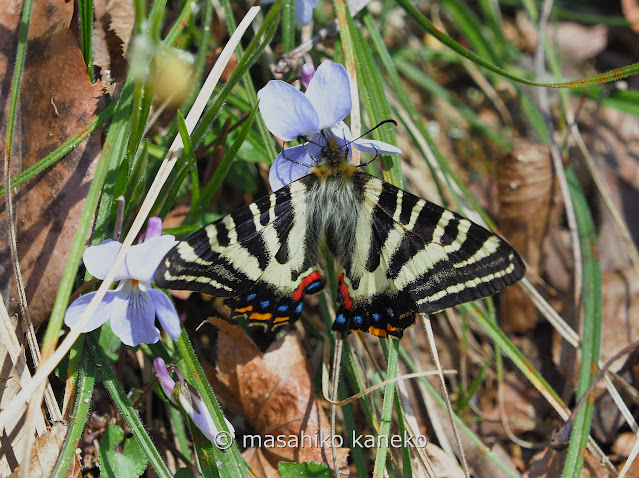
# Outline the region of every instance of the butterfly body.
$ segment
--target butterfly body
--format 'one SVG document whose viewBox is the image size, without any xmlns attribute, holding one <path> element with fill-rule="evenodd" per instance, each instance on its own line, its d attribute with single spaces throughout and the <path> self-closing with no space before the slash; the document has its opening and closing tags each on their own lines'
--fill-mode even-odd
<svg viewBox="0 0 639 478">
<path fill-rule="evenodd" d="M 364 172 L 349 162 L 347 152 L 332 138 L 327 138 L 327 144 L 308 175 L 242 208 L 194 233 L 168 253 L 154 276 L 160 287 L 194 290 L 225 298 L 234 315 L 246 315 L 248 323 L 270 330 L 298 319 L 303 309 L 303 295 L 318 293 L 326 284 L 319 266 L 320 246 L 323 242 L 340 264 L 337 295 L 338 307 L 333 329 L 345 334 L 356 329 L 380 336 L 401 336 L 404 329 L 414 323 L 414 313 L 433 313 L 448 307 L 493 294 L 520 279 L 526 270 L 518 255 L 507 243 L 491 232 L 450 211 L 428 202 Z"/>
</svg>

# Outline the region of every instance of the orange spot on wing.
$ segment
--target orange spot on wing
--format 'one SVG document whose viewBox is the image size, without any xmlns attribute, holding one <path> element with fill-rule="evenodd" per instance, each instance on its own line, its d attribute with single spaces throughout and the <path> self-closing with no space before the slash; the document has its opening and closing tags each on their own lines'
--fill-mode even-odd
<svg viewBox="0 0 639 478">
<path fill-rule="evenodd" d="M 253 306 L 251 305 L 241 308 L 235 309 L 236 312 L 243 313 L 249 312 L 253 310 Z"/>
<path fill-rule="evenodd" d="M 253 312 L 248 318 L 248 320 L 262 321 L 266 321 L 271 319 L 272 315 L 271 313 L 267 313 L 263 314 Z"/>
<path fill-rule="evenodd" d="M 273 323 L 276 324 L 289 321 L 290 319 L 290 317 L 288 316 L 284 317 L 278 317 L 274 319 Z"/>
<path fill-rule="evenodd" d="M 384 330 L 376 327 L 370 326 L 368 332 L 372 334 L 380 337 L 385 338 L 387 337 L 387 332 Z"/>
</svg>

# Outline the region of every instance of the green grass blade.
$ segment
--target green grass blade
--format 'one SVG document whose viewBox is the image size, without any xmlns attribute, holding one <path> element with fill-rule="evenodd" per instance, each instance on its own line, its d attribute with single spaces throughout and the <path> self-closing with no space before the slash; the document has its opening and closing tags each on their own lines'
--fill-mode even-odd
<svg viewBox="0 0 639 478">
<path fill-rule="evenodd" d="M 78 442 L 81 437 L 88 418 L 95 384 L 96 371 L 95 366 L 86 353 L 86 348 L 80 354 L 82 358 L 77 374 L 74 405 L 68 422 L 69 427 L 59 455 L 51 475 L 52 478 L 62 478 L 66 477 L 69 470 L 76 451 Z M 83 340 L 79 340 L 73 345 L 82 344 Z"/>
<path fill-rule="evenodd" d="M 394 407 L 395 383 L 388 383 L 384 389 L 384 396 L 380 424 L 379 435 L 383 437 L 389 437 L 392 420 L 392 415 Z M 393 380 L 397 375 L 400 344 L 398 339 L 392 337 L 388 339 L 390 347 L 386 347 L 385 339 L 381 339 L 382 347 L 388 349 L 387 370 L 387 380 Z M 388 445 L 387 440 L 380 440 L 380 445 L 376 451 L 374 470 L 374 476 L 380 478 L 384 476 L 385 472 L 388 449 Z"/>
<path fill-rule="evenodd" d="M 295 46 L 295 0 L 282 0 L 282 47 L 284 53 L 290 52 Z"/>
<path fill-rule="evenodd" d="M 184 145 L 184 155 L 185 155 L 191 172 L 192 184 L 192 209 L 198 209 L 200 196 L 199 189 L 199 180 L 197 168 L 197 162 L 189 135 L 185 120 L 180 110 L 177 110 L 177 125 L 180 136 Z"/>
<path fill-rule="evenodd" d="M 202 190 L 201 201 L 201 206 L 205 208 L 209 203 L 224 179 L 237 155 L 237 153 L 245 140 L 252 127 L 257 115 L 257 105 L 255 105 L 232 146 L 228 149 L 210 181 Z M 192 220 L 198 212 L 198 208 L 192 208 L 187 217 Z"/>
<path fill-rule="evenodd" d="M 92 83 L 94 82 L 93 62 L 92 43 L 93 17 L 93 0 L 79 0 L 78 3 L 79 14 L 80 32 L 81 51 L 87 68 L 87 72 Z"/>
<path fill-rule="evenodd" d="M 28 33 L 32 12 L 33 0 L 25 0 L 22 10 L 14 71 L 11 86 L 9 109 L 7 117 L 7 121 L 5 143 L 5 152 L 9 157 L 9 161 L 11 160 L 14 132 L 16 121 L 16 115 L 19 102 L 20 90 L 26 57 Z"/>
<path fill-rule="evenodd" d="M 576 400 L 580 398 L 592 382 L 597 373 L 601 338 L 602 312 L 602 298 L 601 275 L 596 249 L 596 232 L 587 201 L 578 183 L 573 170 L 569 168 L 566 172 L 571 195 L 575 210 L 579 232 L 583 264 L 583 284 L 582 288 L 583 314 L 582 338 L 580 351 L 581 359 Z M 595 395 L 591 395 L 584 403 L 583 407 L 579 410 L 575 418 L 565 463 L 562 473 L 562 478 L 580 478 L 584 460 L 584 454 L 590 431 L 594 409 Z"/>
<path fill-rule="evenodd" d="M 151 464 L 155 472 L 160 478 L 171 478 L 172 474 L 164 462 L 158 450 L 153 443 L 150 438 L 141 419 L 129 400 L 126 393 L 121 386 L 111 366 L 111 362 L 98 343 L 98 332 L 92 332 L 87 335 L 86 347 L 88 348 L 89 356 L 100 372 L 102 381 L 105 387 L 128 426 L 141 445 Z"/>
</svg>

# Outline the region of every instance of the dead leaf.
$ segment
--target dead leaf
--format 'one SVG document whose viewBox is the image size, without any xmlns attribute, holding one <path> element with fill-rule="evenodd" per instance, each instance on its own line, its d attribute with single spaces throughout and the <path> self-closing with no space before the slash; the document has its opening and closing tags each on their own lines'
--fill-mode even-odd
<svg viewBox="0 0 639 478">
<path fill-rule="evenodd" d="M 555 478 L 561 476 L 566 457 L 567 449 L 559 451 L 547 448 L 534 456 L 531 461 L 530 466 L 530 472 L 523 476 L 526 478 Z M 584 464 L 580 476 L 582 478 L 611 478 L 616 476 L 602 464 L 586 449 L 584 459 Z"/>
<path fill-rule="evenodd" d="M 25 69 L 22 82 L 12 166 L 12 176 L 35 163 L 76 134 L 80 133 L 95 116 L 101 94 L 99 85 L 90 84 L 80 50 L 69 27 L 73 17 L 73 2 L 46 1 L 34 2 Z M 20 187 L 15 195 L 18 251 L 31 315 L 36 327 L 47 319 L 54 301 L 100 150 L 100 135 L 97 131 L 55 165 Z M 22 6 L 21 2 L 8 2 L 0 11 L 2 53 L 0 57 L 0 75 L 3 93 L 10 91 L 17 40 L 17 26 Z M 0 290 L 5 298 L 10 315 L 18 309 L 14 291 L 12 267 L 9 252 L 4 198 L 2 200 L 0 251 Z M 7 123 L 8 94 L 3 94 L 2 125 Z"/>
<path fill-rule="evenodd" d="M 0 335 L 2 339 L 0 343 L 0 358 L 2 365 L 2 374 L 0 374 L 0 410 L 5 409 L 12 399 L 31 376 L 28 369 L 23 349 L 15 332 L 16 324 L 11 321 L 0 298 Z M 8 476 L 24 458 L 25 441 L 28 436 L 27 430 L 24 425 L 26 418 L 26 405 L 13 410 L 11 422 L 6 425 L 4 429 L 0 430 L 0 476 Z M 29 433 L 35 433 L 39 436 L 46 432 L 46 426 L 44 416 L 41 411 L 36 417 L 34 427 Z"/>
<path fill-rule="evenodd" d="M 263 355 L 240 327 L 231 325 L 219 319 L 212 318 L 208 321 L 218 329 L 216 371 L 208 370 L 207 375 L 222 404 L 236 414 L 243 416 L 262 439 L 262 448 L 248 448 L 243 455 L 260 476 L 278 477 L 277 466 L 278 461 L 313 462 L 323 462 L 333 469 L 329 423 L 311 388 L 311 378 L 307 367 L 307 363 L 296 334 L 289 334 L 272 344 Z M 345 448 L 338 448 L 338 461 L 342 476 L 348 476 L 346 462 L 349 450 Z M 286 444 L 267 444 L 270 437 L 286 437 Z M 328 437 L 325 443 L 321 443 L 322 437 Z"/>
<path fill-rule="evenodd" d="M 29 478 L 38 478 L 50 476 L 60 453 L 61 448 L 68 429 L 68 425 L 61 422 L 56 422 L 45 434 L 37 438 L 34 444 L 32 451 L 29 468 Z M 76 458 L 74 458 L 66 475 L 68 477 L 81 477 L 81 467 Z M 10 476 L 12 478 L 17 478 L 20 474 L 20 468 L 18 466 Z"/>
<path fill-rule="evenodd" d="M 93 32 L 94 54 L 94 65 L 100 69 L 100 75 L 103 85 L 107 87 L 115 82 L 121 82 L 125 79 L 128 68 L 126 54 L 132 33 L 135 16 L 134 6 L 132 0 L 96 0 L 94 4 L 95 19 Z"/>
<path fill-rule="evenodd" d="M 520 139 L 515 142 L 513 151 L 499 160 L 495 167 L 499 192 L 500 209 L 498 221 L 502 232 L 509 242 L 523 256 L 532 271 L 538 271 L 543 240 L 548 230 L 553 183 L 552 165 L 548 146 L 531 143 L 524 139 Z M 528 331 L 535 325 L 537 312 L 533 302 L 520 287 L 511 287 L 500 293 L 501 317 L 501 327 L 507 333 Z"/>
<path fill-rule="evenodd" d="M 465 476 L 464 472 L 458 464 L 456 460 L 447 455 L 441 448 L 431 443 L 426 446 L 425 451 L 431 463 L 434 474 L 437 478 L 464 478 Z"/>
</svg>

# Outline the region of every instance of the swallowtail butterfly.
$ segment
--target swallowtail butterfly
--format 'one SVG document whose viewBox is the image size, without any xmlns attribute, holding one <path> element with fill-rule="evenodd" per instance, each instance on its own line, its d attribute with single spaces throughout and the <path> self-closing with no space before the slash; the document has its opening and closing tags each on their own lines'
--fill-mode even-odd
<svg viewBox="0 0 639 478">
<path fill-rule="evenodd" d="M 269 331 L 298 319 L 302 312 L 304 295 L 317 293 L 324 288 L 326 281 L 319 266 L 320 244 L 324 243 L 340 264 L 337 295 L 338 307 L 333 329 L 344 334 L 357 330 L 383 337 L 390 335 L 401 337 L 404 329 L 413 324 L 415 313 L 431 314 L 455 305 L 492 295 L 522 278 L 526 269 L 517 252 L 501 238 L 473 222 L 435 204 L 428 202 L 364 172 L 348 161 L 347 149 L 339 146 L 335 137 L 325 129 L 326 145 L 309 174 L 195 232 L 168 252 L 155 274 L 155 282 L 162 288 L 194 290 L 226 299 L 233 316 L 246 315 L 249 325 L 259 325 Z"/>
</svg>

